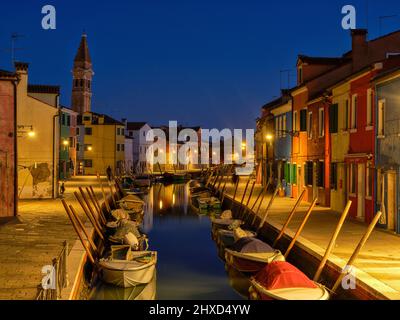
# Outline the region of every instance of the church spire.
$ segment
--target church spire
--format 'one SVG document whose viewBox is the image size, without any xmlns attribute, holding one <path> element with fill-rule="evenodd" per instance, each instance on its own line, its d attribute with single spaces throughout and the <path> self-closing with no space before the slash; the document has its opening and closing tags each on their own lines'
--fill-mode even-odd
<svg viewBox="0 0 400 320">
<path fill-rule="evenodd" d="M 91 84 L 93 75 L 92 64 L 87 41 L 87 37 L 86 33 L 83 33 L 81 39 L 79 47 L 74 59 L 73 70 L 72 100 L 71 105 L 73 110 L 81 114 L 87 111 L 91 111 L 91 106 L 92 88 Z"/>
</svg>

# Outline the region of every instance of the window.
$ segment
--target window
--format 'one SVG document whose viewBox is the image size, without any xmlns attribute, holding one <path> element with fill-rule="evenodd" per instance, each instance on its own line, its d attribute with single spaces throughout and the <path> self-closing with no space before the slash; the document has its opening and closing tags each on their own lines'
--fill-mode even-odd
<svg viewBox="0 0 400 320">
<path fill-rule="evenodd" d="M 85 144 L 84 152 L 85 151 L 91 151 L 92 149 L 92 145 L 88 144 Z"/>
<path fill-rule="evenodd" d="M 313 162 L 311 161 L 307 161 L 304 165 L 304 182 L 306 186 L 312 186 L 313 184 Z"/>
<path fill-rule="evenodd" d="M 283 115 L 282 120 L 282 136 L 285 137 L 286 137 L 287 133 L 286 134 L 287 128 L 287 119 L 286 115 Z"/>
<path fill-rule="evenodd" d="M 117 144 L 116 147 L 117 147 L 117 151 L 120 151 L 120 144 Z"/>
<path fill-rule="evenodd" d="M 74 137 L 69 137 L 69 146 L 72 148 L 76 147 L 75 146 L 75 141 Z"/>
<path fill-rule="evenodd" d="M 316 178 L 317 182 L 317 186 L 320 187 L 324 187 L 325 183 L 324 184 L 325 172 L 325 165 L 323 161 L 318 161 L 317 164 L 317 172 L 316 170 L 317 176 Z"/>
<path fill-rule="evenodd" d="M 144 131 L 143 133 L 143 137 L 145 137 L 146 136 L 146 132 Z"/>
<path fill-rule="evenodd" d="M 384 137 L 385 133 L 385 105 L 386 103 L 384 99 L 380 99 L 378 103 L 378 128 L 377 133 L 378 131 L 378 137 Z"/>
<path fill-rule="evenodd" d="M 338 188 L 338 164 L 336 163 L 331 163 L 330 170 L 330 188 L 333 190 L 337 190 Z"/>
<path fill-rule="evenodd" d="M 303 81 L 303 71 L 302 67 L 299 67 L 298 70 L 298 79 L 300 85 Z"/>
<path fill-rule="evenodd" d="M 293 131 L 296 132 L 297 132 L 297 111 L 294 111 L 293 114 L 293 122 L 292 127 L 293 125 Z"/>
<path fill-rule="evenodd" d="M 87 168 L 92 168 L 93 166 L 93 161 L 89 159 L 85 159 L 84 162 L 84 166 Z"/>
<path fill-rule="evenodd" d="M 351 163 L 349 167 L 349 180 L 350 186 L 349 191 L 350 189 L 350 194 L 355 195 L 356 193 L 356 177 L 357 179 L 356 172 L 356 165 L 355 163 Z"/>
<path fill-rule="evenodd" d="M 313 120 L 313 116 L 312 112 L 309 112 L 308 115 L 307 128 L 308 138 L 311 139 L 312 139 L 312 130 Z"/>
<path fill-rule="evenodd" d="M 319 110 L 319 120 L 318 118 L 319 124 L 318 128 L 319 132 L 319 137 L 324 137 L 325 131 L 325 125 L 324 110 L 325 109 L 321 108 Z"/>
<path fill-rule="evenodd" d="M 352 98 L 351 115 L 351 129 L 357 129 L 357 115 L 358 101 L 358 97 L 357 95 L 353 95 Z"/>
<path fill-rule="evenodd" d="M 83 87 L 84 85 L 84 80 L 82 79 L 80 79 L 80 87 Z"/>
<path fill-rule="evenodd" d="M 90 116 L 84 116 L 83 119 L 85 121 L 90 121 Z"/>
<path fill-rule="evenodd" d="M 133 132 L 131 131 L 129 131 L 129 136 L 132 137 L 133 136 Z"/>
<path fill-rule="evenodd" d="M 350 126 L 349 125 L 349 115 L 350 111 L 349 106 L 349 100 L 346 100 L 345 103 L 345 109 L 344 120 L 343 129 L 347 131 L 348 130 Z"/>
<path fill-rule="evenodd" d="M 307 109 L 304 109 L 300 111 L 300 132 L 306 132 L 307 130 Z"/>
<path fill-rule="evenodd" d="M 296 185 L 297 183 L 297 164 L 292 164 L 291 169 L 291 180 L 292 184 Z"/>
<path fill-rule="evenodd" d="M 367 163 L 366 174 L 366 197 L 371 198 L 372 198 L 373 184 L 373 175 L 374 173 L 371 162 L 369 162 Z"/>
<path fill-rule="evenodd" d="M 66 118 L 67 122 L 66 125 L 69 126 L 71 125 L 71 119 L 70 115 L 67 115 Z"/>
<path fill-rule="evenodd" d="M 92 128 L 88 127 L 85 127 L 85 135 L 92 135 Z"/>
<path fill-rule="evenodd" d="M 333 104 L 330 106 L 329 113 L 329 123 L 330 121 L 329 127 L 330 133 L 337 133 L 338 131 L 338 104 Z"/>
<path fill-rule="evenodd" d="M 125 145 L 123 144 L 121 144 L 121 151 L 125 151 Z"/>
<path fill-rule="evenodd" d="M 76 151 L 80 151 L 80 145 L 78 142 L 76 145 Z"/>
<path fill-rule="evenodd" d="M 123 127 L 121 130 L 121 135 L 124 136 L 125 134 L 125 130 Z"/>
<path fill-rule="evenodd" d="M 91 87 L 91 82 L 89 79 L 87 82 L 88 89 L 92 88 Z"/>
<path fill-rule="evenodd" d="M 79 135 L 80 133 L 80 129 L 78 126 L 76 129 L 76 135 Z"/>
<path fill-rule="evenodd" d="M 372 118 L 373 102 L 373 98 L 372 89 L 368 89 L 367 92 L 367 121 L 366 126 L 372 126 Z"/>
<path fill-rule="evenodd" d="M 120 135 L 120 129 L 118 126 L 116 129 L 116 134 L 119 135 Z"/>
</svg>

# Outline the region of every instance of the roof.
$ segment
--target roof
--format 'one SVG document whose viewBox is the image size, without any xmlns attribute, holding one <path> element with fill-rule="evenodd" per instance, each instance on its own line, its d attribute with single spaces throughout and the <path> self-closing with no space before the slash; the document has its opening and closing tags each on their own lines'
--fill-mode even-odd
<svg viewBox="0 0 400 320">
<path fill-rule="evenodd" d="M 99 125 L 99 121 L 97 120 L 101 117 L 105 118 L 104 119 L 104 122 L 101 124 L 100 125 L 119 125 L 123 126 L 125 125 L 121 122 L 107 115 L 103 114 L 96 113 L 94 112 L 90 112 L 92 115 L 92 119 L 91 124 L 94 125 Z M 78 118 L 78 124 L 82 124 L 82 116 L 85 116 L 85 114 L 83 115 L 79 115 Z"/>
<path fill-rule="evenodd" d="M 87 41 L 87 35 L 84 33 L 81 38 L 80 44 L 78 50 L 74 59 L 74 62 L 84 62 L 91 63 L 91 58 L 89 52 Z"/>
<path fill-rule="evenodd" d="M 348 60 L 348 58 L 338 57 L 314 57 L 303 55 L 299 55 L 297 60 L 301 60 L 303 62 L 311 64 L 330 65 L 335 65 L 340 64 L 347 60 Z"/>
<path fill-rule="evenodd" d="M 60 94 L 60 86 L 52 85 L 38 85 L 28 84 L 28 93 L 43 93 Z"/>
<path fill-rule="evenodd" d="M 283 105 L 287 103 L 291 98 L 288 93 L 291 91 L 287 90 L 284 90 L 286 91 L 283 91 L 281 96 L 278 98 L 269 102 L 262 107 L 262 109 L 266 110 L 278 107 Z"/>
<path fill-rule="evenodd" d="M 140 130 L 143 126 L 147 124 L 147 122 L 127 122 L 127 130 L 135 131 Z"/>
<path fill-rule="evenodd" d="M 9 71 L 3 70 L 0 69 L 0 77 L 7 78 L 15 78 L 16 76 L 16 74 L 14 73 Z"/>
</svg>

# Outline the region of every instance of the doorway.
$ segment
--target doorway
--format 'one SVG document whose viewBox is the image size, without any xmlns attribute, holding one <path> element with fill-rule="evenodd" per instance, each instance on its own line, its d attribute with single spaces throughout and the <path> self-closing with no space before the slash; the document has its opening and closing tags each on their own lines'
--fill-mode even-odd
<svg viewBox="0 0 400 320">
<path fill-rule="evenodd" d="M 358 163 L 357 178 L 357 218 L 360 220 L 364 221 L 365 219 L 365 165 L 364 163 L 360 163 L 359 165 Z"/>
<path fill-rule="evenodd" d="M 396 231 L 397 227 L 397 196 L 396 176 L 396 172 L 390 170 L 387 174 L 387 207 L 388 229 L 392 231 Z"/>
</svg>

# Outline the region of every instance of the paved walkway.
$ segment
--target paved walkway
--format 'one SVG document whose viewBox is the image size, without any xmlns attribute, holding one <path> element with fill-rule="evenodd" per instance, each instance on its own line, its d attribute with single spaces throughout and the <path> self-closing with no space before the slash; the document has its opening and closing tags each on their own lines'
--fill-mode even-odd
<svg viewBox="0 0 400 320">
<path fill-rule="evenodd" d="M 36 299 L 37 287 L 41 282 L 42 277 L 41 270 L 44 265 L 50 264 L 52 259 L 58 256 L 63 247 L 63 242 L 67 240 L 71 249 L 77 237 L 60 201 L 61 200 L 25 200 L 19 202 L 19 216 L 0 226 L 0 299 Z M 65 197 L 69 204 L 73 205 L 79 212 L 83 221 L 85 221 L 82 210 L 72 194 L 80 186 L 93 186 L 98 199 L 101 199 L 101 191 L 95 177 L 77 177 L 66 183 L 66 192 Z"/>
<path fill-rule="evenodd" d="M 371 286 L 389 298 L 400 300 L 400 237 L 394 234 L 379 229 L 375 229 L 357 259 L 355 265 L 361 271 L 357 273 L 358 277 L 363 276 L 363 281 L 365 280 Z M 323 255 L 339 219 L 341 215 L 326 208 L 316 207 L 309 219 L 299 239 L 305 243 L 314 250 Z M 367 225 L 352 220 L 348 218 L 343 227 L 336 242 L 331 261 L 343 267 L 348 260 L 362 236 L 366 232 Z M 267 222 L 280 229 L 294 205 L 297 199 L 283 198 L 277 196 L 272 206 L 268 217 Z M 307 203 L 302 203 L 289 226 L 287 234 L 292 235 L 300 224 L 309 206 Z M 240 202 L 244 191 L 245 183 L 240 183 L 236 197 L 236 201 Z M 250 207 L 254 202 L 261 187 L 256 187 L 250 202 Z M 260 217 L 264 213 L 269 199 L 263 203 L 259 213 Z M 232 199 L 234 188 L 231 184 L 227 189 L 228 196 Z"/>
</svg>

